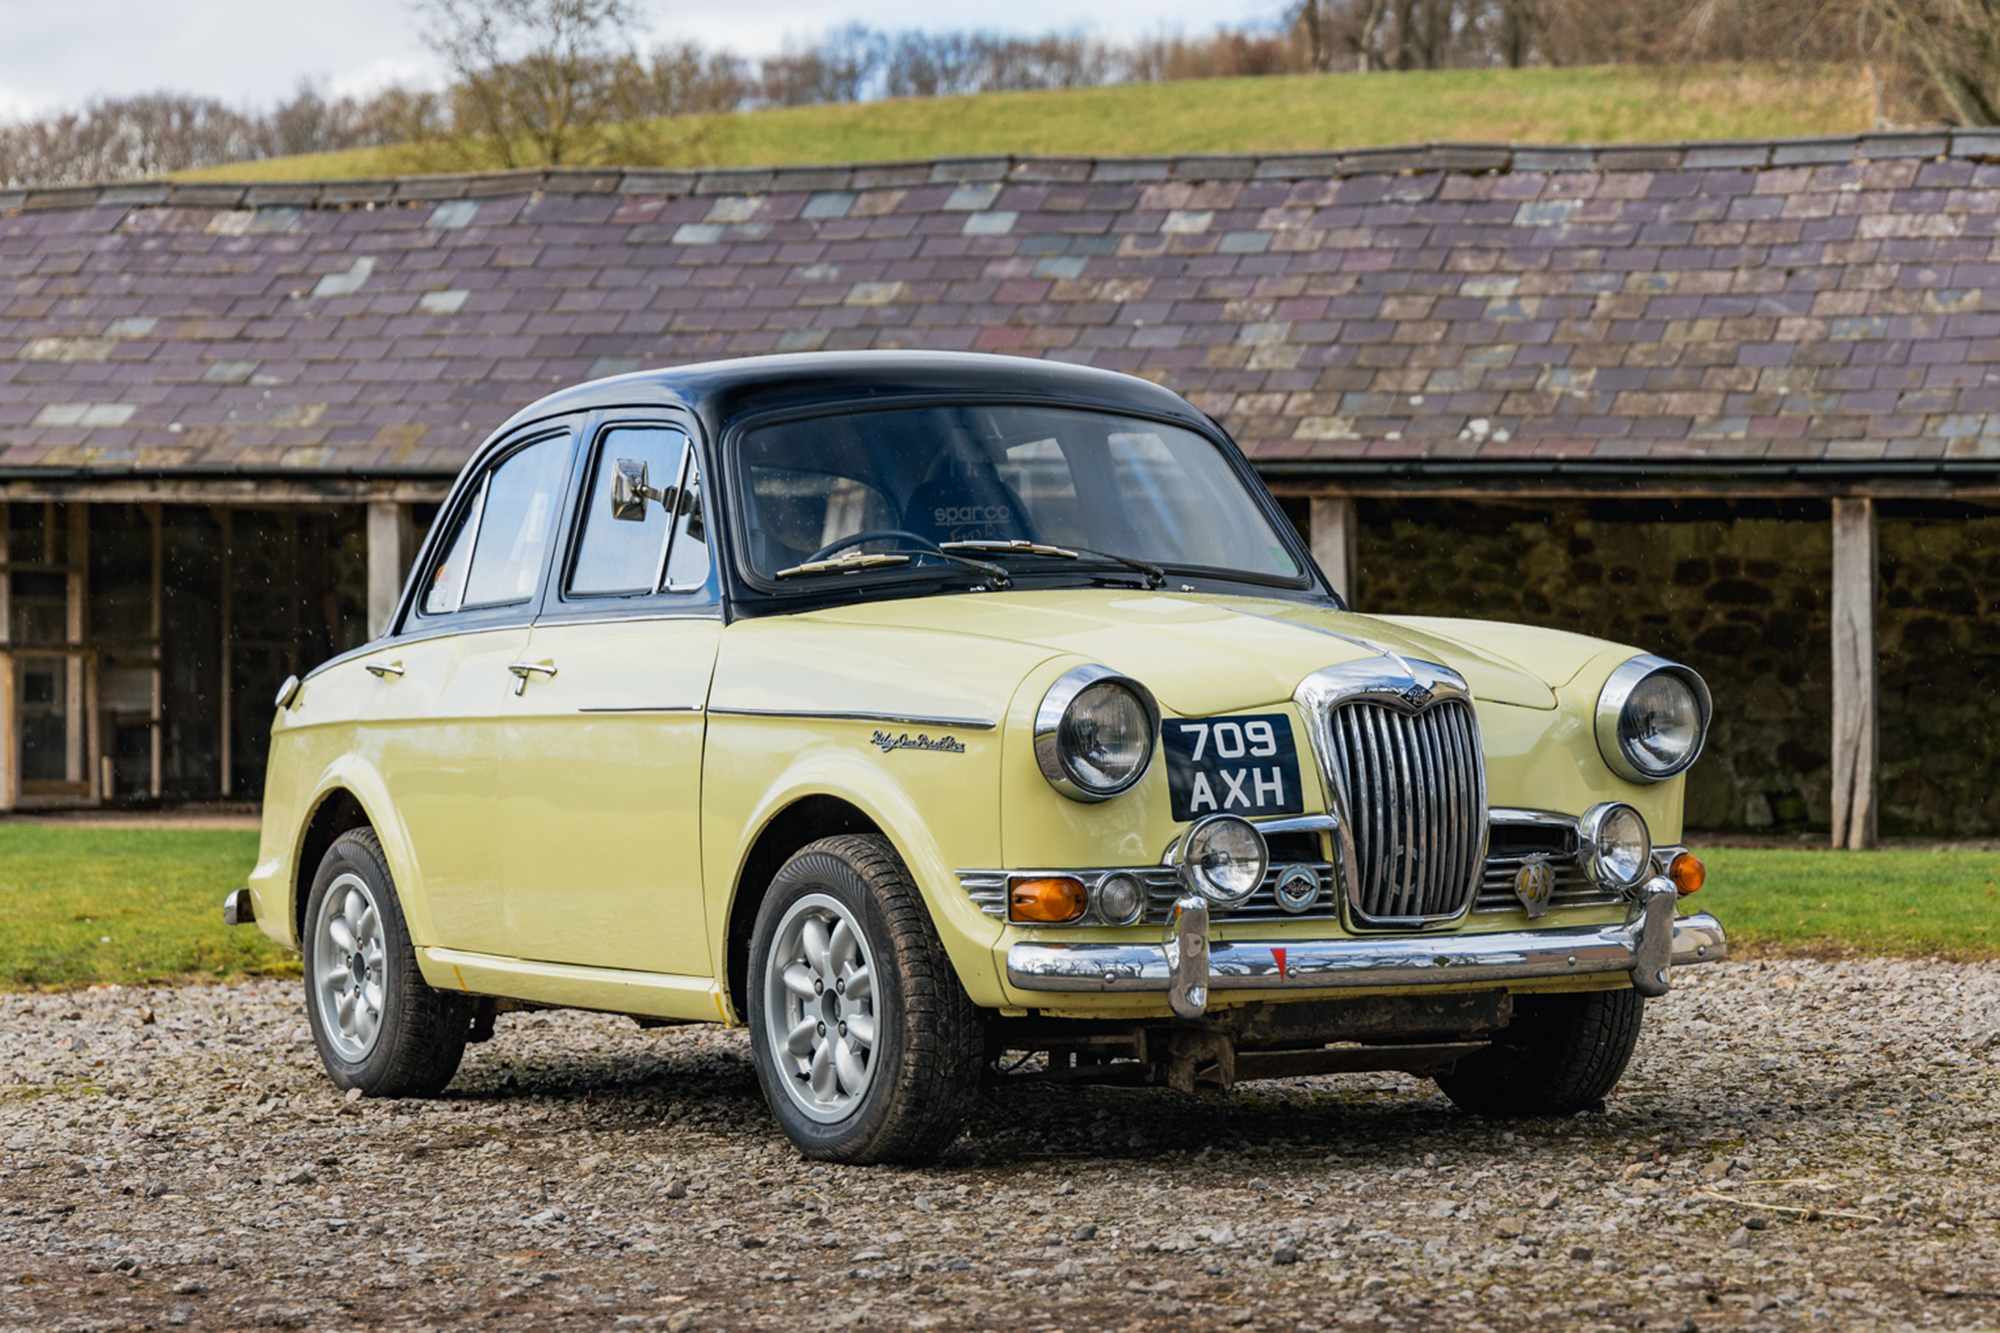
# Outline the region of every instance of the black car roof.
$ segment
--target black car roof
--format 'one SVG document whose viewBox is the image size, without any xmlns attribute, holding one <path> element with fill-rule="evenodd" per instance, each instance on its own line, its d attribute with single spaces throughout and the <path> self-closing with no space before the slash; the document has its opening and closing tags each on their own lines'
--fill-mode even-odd
<svg viewBox="0 0 2000 1333">
<path fill-rule="evenodd" d="M 1198 421 L 1206 419 L 1181 397 L 1144 379 L 1099 369 L 1021 357 L 973 353 L 902 351 L 856 351 L 763 356 L 699 363 L 631 373 L 589 382 L 548 395 L 509 418 L 499 435 L 530 421 L 586 410 L 635 406 L 681 407 L 695 413 L 716 433 L 746 412 L 810 407 L 814 403 L 961 394 L 1073 399 L 1096 405 Z"/>
</svg>

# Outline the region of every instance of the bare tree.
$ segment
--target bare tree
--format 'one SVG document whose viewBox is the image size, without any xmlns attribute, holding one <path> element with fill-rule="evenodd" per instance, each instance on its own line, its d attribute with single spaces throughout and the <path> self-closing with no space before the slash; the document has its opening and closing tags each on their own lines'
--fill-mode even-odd
<svg viewBox="0 0 2000 1333">
<path fill-rule="evenodd" d="M 417 0 L 416 9 L 426 20 L 425 40 L 445 61 L 453 76 L 453 128 L 478 135 L 487 153 L 506 166 L 571 163 L 589 155 L 595 146 L 592 130 L 619 117 L 620 67 L 632 55 L 629 35 L 635 16 L 625 0 Z"/>
<path fill-rule="evenodd" d="M 2000 0 L 1862 0 L 1860 12 L 1864 39 L 1871 39 L 1899 61 L 1919 105 L 1930 103 L 1948 119 L 1962 126 L 2000 126 Z"/>
<path fill-rule="evenodd" d="M 883 62 L 883 38 L 860 24 L 853 24 L 835 31 L 815 44 L 798 48 L 788 43 L 785 53 L 760 62 L 760 82 L 763 101 L 775 106 L 796 106 L 863 101 L 875 74 Z"/>
</svg>

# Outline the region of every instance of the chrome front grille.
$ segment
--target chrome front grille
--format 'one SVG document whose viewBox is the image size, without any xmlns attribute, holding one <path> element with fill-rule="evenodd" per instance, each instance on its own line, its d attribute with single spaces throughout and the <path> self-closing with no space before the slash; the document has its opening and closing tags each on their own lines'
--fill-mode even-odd
<svg viewBox="0 0 2000 1333">
<path fill-rule="evenodd" d="M 1580 871 L 1576 856 L 1575 829 L 1545 822 L 1531 825 L 1502 823 L 1497 820 L 1493 825 L 1487 863 L 1473 911 L 1481 913 L 1524 912 L 1524 905 L 1515 892 L 1515 878 L 1530 858 L 1543 860 L 1556 876 L 1549 904 L 1550 910 L 1577 907 L 1615 905 L 1625 900 L 1618 892 L 1595 885 Z"/>
<path fill-rule="evenodd" d="M 1355 851 L 1355 882 L 1349 886 L 1350 903 L 1357 923 L 1400 926 L 1460 916 L 1479 883 L 1486 840 L 1483 758 L 1469 701 L 1445 698 L 1416 714 L 1364 700 L 1338 704 L 1327 715 L 1335 782 L 1342 794 Z"/>
<path fill-rule="evenodd" d="M 1481 913 L 1520 912 L 1526 909 L 1514 889 L 1515 879 L 1526 858 L 1521 855 L 1495 855 L 1488 859 L 1474 910 Z M 1615 905 L 1623 901 L 1620 895 L 1592 884 L 1580 871 L 1572 860 L 1555 859 L 1548 862 L 1555 875 L 1555 886 L 1549 902 L 1550 910 L 1575 907 Z"/>
</svg>

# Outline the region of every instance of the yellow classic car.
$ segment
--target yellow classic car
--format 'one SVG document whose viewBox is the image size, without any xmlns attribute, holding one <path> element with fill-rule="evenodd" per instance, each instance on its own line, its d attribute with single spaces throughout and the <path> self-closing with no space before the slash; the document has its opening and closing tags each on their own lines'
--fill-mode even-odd
<svg viewBox="0 0 2000 1333">
<path fill-rule="evenodd" d="M 1704 876 L 1680 839 L 1684 772 L 1701 751 L 1711 699 L 1689 668 L 1577 634 L 1479 622 L 1367 617 L 1344 606 L 1271 496 L 1218 425 L 1171 392 L 1132 377 L 1017 358 L 860 352 L 719 362 L 601 380 L 535 402 L 475 453 L 437 516 L 386 636 L 286 683 L 276 703 L 259 860 L 224 912 L 303 952 L 309 1027 L 333 1082 L 375 1096 L 435 1095 L 506 1010 L 569 1006 L 661 1022 L 744 1023 L 775 1119 L 808 1156 L 855 1162 L 930 1158 L 957 1136 L 984 1078 L 1225 1088 L 1240 1080 L 1390 1068 L 1433 1078 L 1457 1104 L 1488 1116 L 1562 1113 L 1595 1103 L 1616 1084 L 1672 968 L 1723 957 L 1722 927 L 1676 905 Z"/>
</svg>

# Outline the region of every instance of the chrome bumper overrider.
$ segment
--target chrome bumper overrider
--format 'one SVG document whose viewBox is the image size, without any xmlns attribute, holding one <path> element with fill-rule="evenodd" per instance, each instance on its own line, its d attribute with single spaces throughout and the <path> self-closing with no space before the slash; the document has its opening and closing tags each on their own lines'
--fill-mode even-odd
<svg viewBox="0 0 2000 1333">
<path fill-rule="evenodd" d="M 1422 986 L 1630 972 L 1641 994 L 1664 994 L 1670 967 L 1718 961 L 1726 955 L 1726 935 L 1718 919 L 1705 912 L 1676 919 L 1674 889 L 1663 878 L 1647 883 L 1630 920 L 1623 924 L 1435 936 L 1263 941 L 1189 939 L 1197 922 L 1192 912 L 1178 920 L 1179 930 L 1169 942 L 1160 945 L 1051 942 L 1018 942 L 1007 952 L 1008 981 L 1019 990 L 1045 992 L 1169 992 L 1176 1012 L 1196 1018 L 1206 1006 L 1207 990 Z"/>
</svg>

